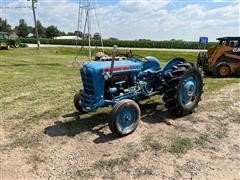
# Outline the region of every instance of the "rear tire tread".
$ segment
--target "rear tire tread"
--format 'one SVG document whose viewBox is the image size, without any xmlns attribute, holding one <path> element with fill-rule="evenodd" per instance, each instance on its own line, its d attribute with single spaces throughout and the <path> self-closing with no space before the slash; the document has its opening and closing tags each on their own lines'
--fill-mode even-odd
<svg viewBox="0 0 240 180">
<path fill-rule="evenodd" d="M 184 75 L 192 70 L 196 71 L 198 74 L 199 72 L 198 76 L 201 77 L 201 84 L 202 82 L 202 77 L 201 73 L 197 67 L 192 63 L 184 63 L 177 65 L 178 69 L 172 68 L 172 73 L 170 72 L 174 77 L 172 77 L 170 76 L 167 81 L 168 86 L 169 84 L 169 89 L 165 91 L 164 95 L 163 100 L 165 103 L 165 107 L 175 115 L 183 116 L 184 115 L 189 114 L 193 112 L 194 108 L 190 111 L 186 111 L 182 108 L 178 99 L 177 93 L 180 85 L 179 84 Z M 200 97 L 199 99 L 201 99 L 202 89 L 201 87 L 199 98 Z M 195 108 L 197 106 L 196 104 Z"/>
</svg>

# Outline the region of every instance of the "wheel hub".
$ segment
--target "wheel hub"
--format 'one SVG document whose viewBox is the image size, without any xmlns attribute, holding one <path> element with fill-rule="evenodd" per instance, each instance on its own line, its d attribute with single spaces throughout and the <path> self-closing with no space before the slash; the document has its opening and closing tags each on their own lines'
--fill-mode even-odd
<svg viewBox="0 0 240 180">
<path fill-rule="evenodd" d="M 220 71 L 221 75 L 225 75 L 228 74 L 228 67 L 224 66 L 220 69 Z"/>
<path fill-rule="evenodd" d="M 190 77 L 186 79 L 182 85 L 180 93 L 180 97 L 183 104 L 186 105 L 190 104 L 194 101 L 197 89 L 197 84 L 196 80 L 192 77 Z"/>
<path fill-rule="evenodd" d="M 125 117 L 125 122 L 128 122 L 130 119 L 128 115 Z"/>
<path fill-rule="evenodd" d="M 124 109 L 119 115 L 118 120 L 120 126 L 122 130 L 123 131 L 127 131 L 132 127 L 136 120 L 136 115 L 134 111 L 132 110 L 134 109 L 128 108 Z"/>
<path fill-rule="evenodd" d="M 194 85 L 192 83 L 188 88 L 188 96 L 193 96 L 194 90 Z"/>
</svg>

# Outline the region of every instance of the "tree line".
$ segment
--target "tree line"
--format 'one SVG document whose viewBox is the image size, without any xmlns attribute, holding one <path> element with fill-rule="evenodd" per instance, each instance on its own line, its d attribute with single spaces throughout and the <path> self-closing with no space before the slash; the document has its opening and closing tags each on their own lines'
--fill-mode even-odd
<svg viewBox="0 0 240 180">
<path fill-rule="evenodd" d="M 148 39 L 128 40 L 130 41 L 124 40 L 120 40 L 116 38 L 110 38 L 103 41 L 104 46 L 108 46 L 110 47 L 114 45 L 118 45 L 120 47 L 128 47 L 151 48 L 169 48 L 190 49 L 194 49 L 205 48 L 210 47 L 215 45 L 215 42 L 209 42 L 207 46 L 200 46 L 198 41 L 189 41 L 177 40 L 173 39 L 166 41 L 167 40 L 161 41 L 155 41 Z M 82 38 L 84 37 L 85 41 L 79 41 L 79 44 L 81 45 L 88 44 L 87 39 L 90 35 L 91 40 L 92 38 L 91 44 L 94 46 L 101 46 L 101 40 L 100 42 L 101 37 L 99 33 L 95 33 L 94 35 L 85 34 L 77 31 L 65 33 L 64 31 L 59 30 L 56 26 L 52 25 L 45 28 L 40 21 L 37 21 L 37 25 L 39 33 L 40 39 L 41 44 L 54 44 L 71 45 L 75 45 L 76 41 L 72 39 L 54 39 L 54 37 L 67 35 L 70 36 L 78 36 Z M 20 19 L 18 25 L 13 28 L 7 21 L 0 18 L 0 32 L 7 32 L 11 33 L 15 32 L 20 38 L 23 43 L 36 43 L 36 39 L 28 37 L 29 33 L 35 34 L 35 28 L 28 25 L 24 19 Z"/>
<path fill-rule="evenodd" d="M 57 26 L 51 25 L 47 27 L 43 26 L 41 22 L 38 19 L 37 23 L 37 27 L 40 38 L 52 38 L 60 36 L 78 36 L 82 38 L 88 38 L 89 36 L 93 39 L 98 40 L 102 39 L 100 33 L 94 33 L 93 37 L 91 34 L 85 33 L 85 34 L 79 31 L 69 32 L 67 33 L 63 31 L 59 30 Z M 7 19 L 4 19 L 0 18 L 0 32 L 16 33 L 20 38 L 26 38 L 31 33 L 34 37 L 35 31 L 35 27 L 29 26 L 25 20 L 24 19 L 20 19 L 19 22 L 19 24 L 13 28 L 12 27 L 8 22 Z"/>
</svg>

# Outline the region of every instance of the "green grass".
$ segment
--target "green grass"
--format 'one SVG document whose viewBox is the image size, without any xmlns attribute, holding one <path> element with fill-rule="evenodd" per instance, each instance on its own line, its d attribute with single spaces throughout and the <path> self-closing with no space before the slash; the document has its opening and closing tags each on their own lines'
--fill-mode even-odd
<svg viewBox="0 0 240 180">
<path fill-rule="evenodd" d="M 148 146 L 152 149 L 156 151 L 159 151 L 163 149 L 164 148 L 162 144 L 161 144 L 156 140 L 154 139 L 149 135 L 150 136 L 146 136 L 143 140 L 143 144 L 147 145 Z"/>
<path fill-rule="evenodd" d="M 205 88 L 204 86 L 205 92 L 210 93 L 214 91 L 218 91 L 219 90 L 226 85 L 234 83 L 239 83 L 239 78 L 217 78 L 211 77 L 213 78 L 205 78 Z"/>
<path fill-rule="evenodd" d="M 192 143 L 190 139 L 186 138 L 178 138 L 174 140 L 171 145 L 169 151 L 170 153 L 180 155 L 180 154 L 184 154 L 189 150 L 192 148 Z"/>
<path fill-rule="evenodd" d="M 79 70 L 80 69 L 66 66 L 66 63 L 74 60 L 74 53 L 73 49 L 57 49 L 58 53 L 52 48 L 43 48 L 39 52 L 34 49 L 17 49 L 6 51 L 0 51 L 1 55 L 0 69 L 1 83 L 2 87 L 0 91 L 0 105 L 2 117 L 5 121 L 13 119 L 29 119 L 50 118 L 58 116 L 63 110 L 69 111 L 73 108 L 71 99 L 75 91 L 77 91 L 81 85 L 79 77 Z"/>
<path fill-rule="evenodd" d="M 4 50 L 0 51 L 0 80 L 1 85 L 0 94 L 0 109 L 2 125 L 6 127 L 10 128 L 9 123 L 13 124 L 16 123 L 18 127 L 31 125 L 33 123 L 40 123 L 42 120 L 55 118 L 65 112 L 72 112 L 74 109 L 72 101 L 74 93 L 81 88 L 81 83 L 79 73 L 79 68 L 71 66 L 71 63 L 75 60 L 76 48 L 43 48 L 39 51 L 33 48 L 24 48 L 22 49 L 12 49 L 8 51 Z M 175 57 L 182 57 L 193 62 L 197 59 L 197 53 L 191 52 L 168 52 L 146 51 L 133 51 L 134 54 L 138 54 L 142 56 L 154 56 L 160 59 L 161 63 L 164 65 L 171 59 Z M 207 92 L 219 89 L 221 87 L 226 84 L 237 82 L 237 79 L 217 79 L 207 78 L 206 81 Z M 79 59 L 84 60 L 86 59 L 87 52 L 85 51 L 79 54 Z"/>
<path fill-rule="evenodd" d="M 102 160 L 97 161 L 94 165 L 94 168 L 102 170 L 101 169 L 113 170 L 112 169 L 116 166 L 120 166 L 129 161 L 127 160 L 129 159 L 123 158 L 115 158 L 117 159 Z"/>
</svg>

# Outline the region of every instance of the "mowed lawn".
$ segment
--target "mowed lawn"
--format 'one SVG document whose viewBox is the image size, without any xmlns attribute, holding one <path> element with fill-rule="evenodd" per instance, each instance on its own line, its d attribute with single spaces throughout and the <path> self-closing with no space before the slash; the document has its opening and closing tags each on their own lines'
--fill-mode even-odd
<svg viewBox="0 0 240 180">
<path fill-rule="evenodd" d="M 4 50 L 0 51 L 0 82 L 1 86 L 0 93 L 0 116 L 3 128 L 11 128 L 25 126 L 35 123 L 40 123 L 40 119 L 51 119 L 67 112 L 74 112 L 73 101 L 74 93 L 81 88 L 81 82 L 79 72 L 79 68 L 72 66 L 76 55 L 76 48 L 43 48 L 39 51 L 32 48 L 27 48 L 25 49 L 12 49 L 8 51 Z M 164 65 L 171 59 L 175 57 L 182 57 L 195 63 L 197 58 L 197 53 L 191 52 L 173 52 L 139 51 L 135 51 L 132 53 L 144 56 L 154 56 L 160 59 L 162 64 Z M 239 82 L 237 78 L 218 79 L 214 78 L 205 78 L 205 92 L 209 93 L 222 87 L 227 84 Z M 86 60 L 87 51 L 80 53 L 78 60 Z"/>
</svg>

